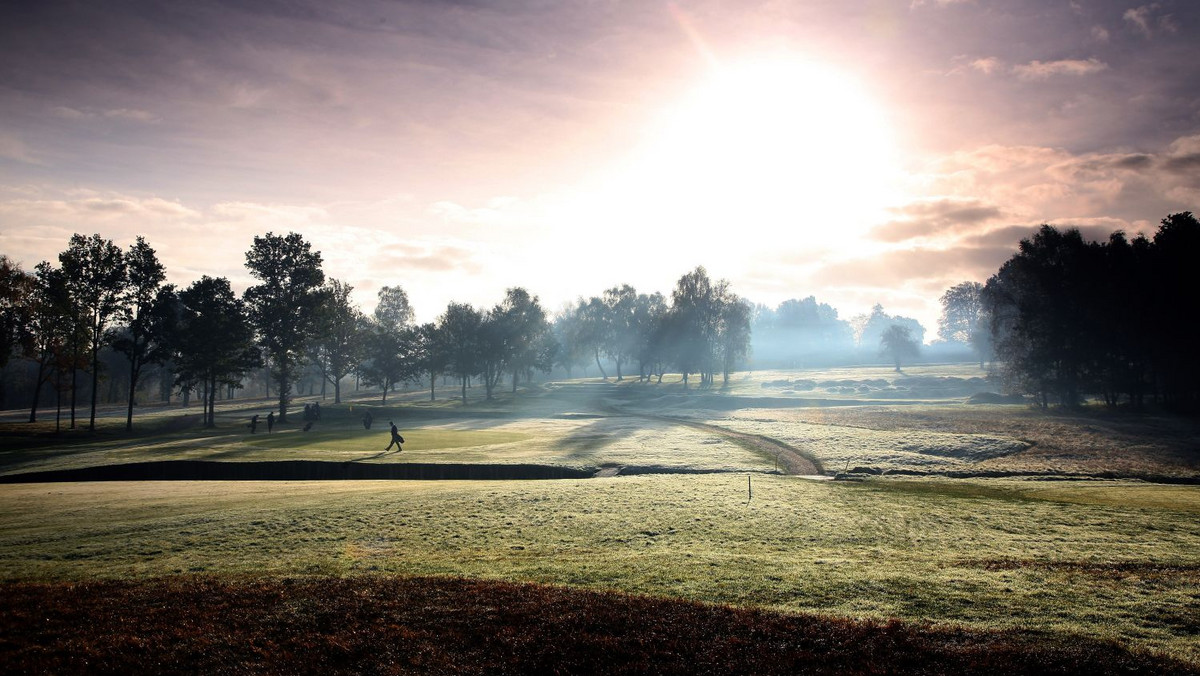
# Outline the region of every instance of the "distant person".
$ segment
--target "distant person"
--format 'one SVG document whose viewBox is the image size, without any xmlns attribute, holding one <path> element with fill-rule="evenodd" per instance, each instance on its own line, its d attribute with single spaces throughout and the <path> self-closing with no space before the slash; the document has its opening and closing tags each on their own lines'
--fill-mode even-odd
<svg viewBox="0 0 1200 676">
<path fill-rule="evenodd" d="M 266 421 L 269 435 L 272 431 L 275 423 L 275 417 L 273 411 L 268 414 Z"/>
<path fill-rule="evenodd" d="M 401 445 L 404 441 L 403 437 L 400 435 L 396 426 L 392 421 L 389 421 L 391 437 L 391 440 L 385 451 L 391 450 L 392 445 L 395 445 L 398 453 L 402 450 Z"/>
<path fill-rule="evenodd" d="M 365 430 L 370 430 L 373 422 L 373 418 L 369 409 L 364 414 L 362 418 L 362 423 Z"/>
<path fill-rule="evenodd" d="M 312 410 L 310 404 L 307 403 L 304 405 L 303 418 L 306 421 L 312 420 Z"/>
<path fill-rule="evenodd" d="M 257 428 L 259 416 L 258 414 L 254 414 L 250 420 L 249 427 L 252 434 L 255 434 Z"/>
<path fill-rule="evenodd" d="M 321 418 L 321 410 L 319 402 L 315 402 L 313 405 L 312 411 L 314 419 L 319 421 Z"/>
</svg>

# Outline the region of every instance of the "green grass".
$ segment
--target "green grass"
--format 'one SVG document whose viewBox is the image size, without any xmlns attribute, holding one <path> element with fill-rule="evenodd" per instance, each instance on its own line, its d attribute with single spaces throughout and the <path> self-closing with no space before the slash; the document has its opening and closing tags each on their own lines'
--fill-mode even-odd
<svg viewBox="0 0 1200 676">
<path fill-rule="evenodd" d="M 610 480 L 519 482 L 410 482 L 140 483 L 0 486 L 0 567 L 6 579 L 144 578 L 174 573 L 351 575 L 362 573 L 430 574 L 531 581 L 853 617 L 890 617 L 992 628 L 1028 628 L 1114 638 L 1200 663 L 1198 599 L 1200 595 L 1200 490 L 1190 487 L 1106 483 L 1077 494 L 1078 482 L 967 481 L 842 484 L 763 476 L 753 479 L 754 497 L 747 502 L 745 475 L 623 477 Z"/>
<path fill-rule="evenodd" d="M 1024 406 L 973 406 L 948 393 L 981 376 L 976 366 L 916 367 L 899 376 L 887 368 L 738 374 L 727 388 L 683 390 L 678 382 L 605 384 L 598 379 L 555 385 L 488 402 L 426 401 L 415 391 L 384 407 L 365 400 L 323 406 L 325 419 L 305 434 L 295 420 L 271 434 L 249 435 L 245 421 L 270 406 L 261 402 L 225 403 L 215 430 L 182 425 L 180 411 L 157 411 L 127 437 L 109 420 L 98 435 L 30 436 L 21 424 L 1 424 L 0 473 L 151 460 L 352 460 L 398 462 L 534 463 L 586 467 L 638 465 L 725 473 L 528 482 L 174 482 L 0 485 L 0 578 L 11 580 L 139 579 L 195 573 L 235 576 L 447 575 L 547 583 L 854 618 L 890 618 L 992 629 L 1023 628 L 1114 639 L 1200 663 L 1200 487 L 1124 481 L 881 479 L 857 483 L 816 482 L 766 475 L 774 463 L 715 430 L 620 413 L 620 409 L 679 417 L 787 442 L 817 456 L 831 472 L 859 464 L 881 470 L 1112 473 L 1129 477 L 1200 477 L 1197 422 L 1164 415 L 1080 411 L 1043 413 Z M 403 453 L 383 455 L 390 416 L 407 439 Z M 369 406 L 377 428 L 365 432 L 358 419 Z M 858 405 L 887 395 L 897 405 Z M 787 389 L 801 380 L 817 383 L 811 390 Z M 753 473 L 754 498 L 747 500 L 747 473 Z"/>
</svg>

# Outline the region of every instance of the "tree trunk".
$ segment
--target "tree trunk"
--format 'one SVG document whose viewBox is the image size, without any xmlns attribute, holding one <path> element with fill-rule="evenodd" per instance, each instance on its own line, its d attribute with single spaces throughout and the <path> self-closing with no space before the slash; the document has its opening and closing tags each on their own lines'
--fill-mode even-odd
<svg viewBox="0 0 1200 676">
<path fill-rule="evenodd" d="M 596 348 L 594 353 L 596 364 L 602 375 L 603 380 L 607 381 L 607 375 L 601 364 L 599 356 L 598 348 Z"/>
<path fill-rule="evenodd" d="M 137 364 L 135 359 L 131 357 L 129 393 L 127 411 L 126 432 L 132 432 L 132 427 L 133 411 L 135 395 L 136 385 L 139 376 Z"/>
<path fill-rule="evenodd" d="M 467 402 L 467 391 L 466 393 L 467 385 L 467 377 L 462 375 L 462 393 L 461 393 L 463 405 L 465 406 Z"/>
<path fill-rule="evenodd" d="M 78 355 L 76 349 L 72 355 L 72 371 L 71 386 L 70 409 L 70 422 L 69 429 L 75 429 L 76 425 L 76 409 L 77 393 Z"/>
<path fill-rule="evenodd" d="M 95 431 L 95 423 L 97 403 L 98 371 L 98 354 L 99 346 L 94 340 L 92 350 L 92 371 L 90 405 L 89 431 Z"/>
<path fill-rule="evenodd" d="M 431 402 L 435 401 L 436 374 L 431 372 L 430 377 L 430 400 Z"/>
<path fill-rule="evenodd" d="M 334 382 L 335 398 L 335 404 L 341 404 L 340 393 L 340 378 Z"/>
<path fill-rule="evenodd" d="M 622 364 L 622 360 L 620 355 L 618 355 L 615 360 L 616 362 L 616 370 L 617 376 L 616 380 L 619 382 L 623 380 L 622 372 L 621 368 Z"/>
<path fill-rule="evenodd" d="M 286 422 L 289 376 L 287 365 L 284 362 L 280 364 L 279 379 L 279 417 L 278 422 L 282 423 Z"/>
<path fill-rule="evenodd" d="M 43 383 L 43 377 L 45 368 L 45 364 L 39 360 L 39 365 L 37 377 L 35 381 L 35 387 L 29 420 L 28 423 L 35 423 L 37 420 L 36 416 L 40 397 L 40 390 Z"/>
</svg>

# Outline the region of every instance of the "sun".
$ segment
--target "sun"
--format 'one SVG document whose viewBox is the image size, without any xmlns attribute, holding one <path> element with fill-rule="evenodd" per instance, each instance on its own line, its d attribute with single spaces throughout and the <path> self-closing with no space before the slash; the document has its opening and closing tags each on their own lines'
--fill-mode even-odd
<svg viewBox="0 0 1200 676">
<path fill-rule="evenodd" d="M 895 146 L 885 111 L 854 78 L 820 63 L 794 56 L 772 56 L 719 66 L 650 127 L 645 145 L 622 165 L 618 199 L 624 201 L 629 217 L 650 223 L 683 225 L 698 236 L 733 232 L 740 238 L 769 238 L 818 247 L 839 247 L 883 218 L 886 206 L 894 201 L 896 177 Z"/>
</svg>

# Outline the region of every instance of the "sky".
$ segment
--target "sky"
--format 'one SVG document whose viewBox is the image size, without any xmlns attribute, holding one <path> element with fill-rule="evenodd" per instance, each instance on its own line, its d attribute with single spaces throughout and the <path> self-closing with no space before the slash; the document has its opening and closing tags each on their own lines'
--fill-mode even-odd
<svg viewBox="0 0 1200 676">
<path fill-rule="evenodd" d="M 1010 0 L 467 1 L 41 2 L 0 3 L 0 251 L 28 268 L 57 256 L 73 233 L 99 233 L 125 247 L 143 234 L 165 264 L 170 281 L 183 287 L 204 275 L 228 277 L 239 291 L 253 282 L 243 264 L 255 234 L 299 232 L 323 255 L 326 275 L 349 283 L 368 312 L 381 286 L 403 286 L 420 321 L 432 321 L 452 300 L 490 308 L 513 286 L 527 287 L 551 310 L 619 284 L 668 294 L 680 276 L 701 264 L 745 299 L 770 306 L 812 294 L 848 318 L 881 303 L 887 312 L 918 318 L 934 335 L 942 291 L 961 281 L 986 281 L 1040 223 L 1078 227 L 1095 239 L 1117 230 L 1152 233 L 1161 217 L 1200 207 L 1200 5 L 1191 0 Z"/>
</svg>

